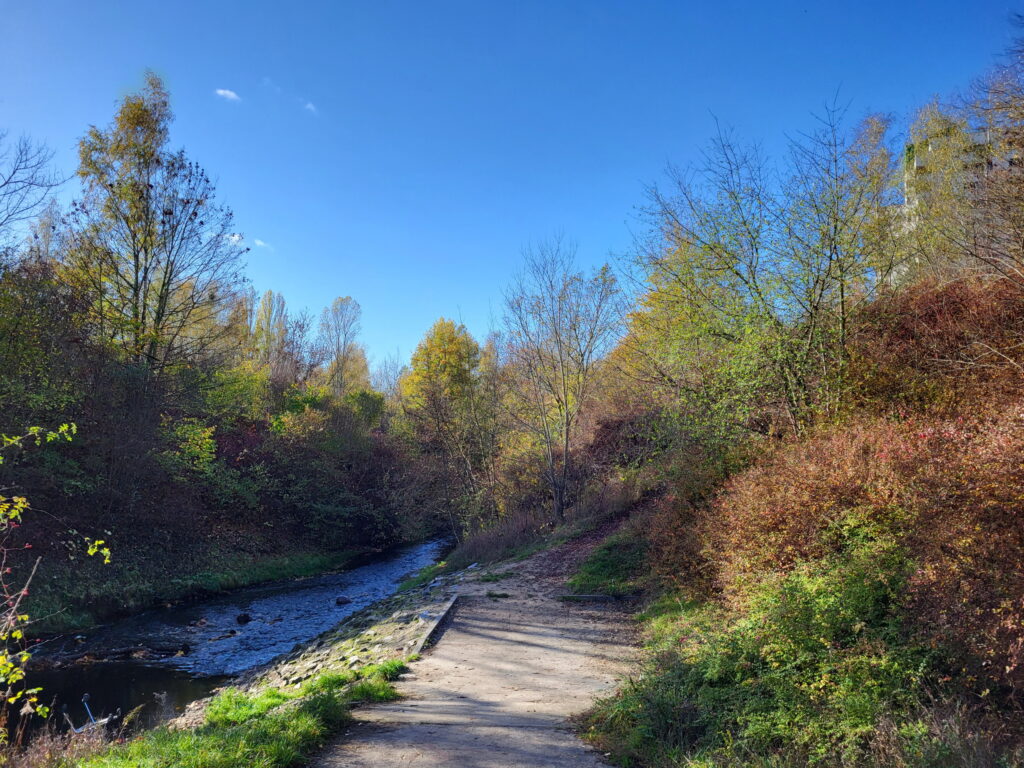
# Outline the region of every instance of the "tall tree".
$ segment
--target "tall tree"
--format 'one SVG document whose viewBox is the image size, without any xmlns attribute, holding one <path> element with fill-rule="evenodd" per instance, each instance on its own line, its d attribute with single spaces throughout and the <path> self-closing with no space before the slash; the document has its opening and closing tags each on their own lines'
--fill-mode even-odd
<svg viewBox="0 0 1024 768">
<path fill-rule="evenodd" d="M 538 437 L 543 451 L 554 516 L 561 520 L 570 501 L 571 458 L 577 420 L 593 390 L 595 373 L 599 364 L 613 346 L 618 335 L 619 322 L 617 282 L 606 265 L 588 276 L 574 269 L 575 247 L 554 239 L 526 252 L 525 268 L 506 297 L 505 321 L 509 358 L 509 370 L 518 382 L 509 390 L 516 403 L 514 411 L 521 423 Z"/>
<path fill-rule="evenodd" d="M 499 413 L 498 372 L 493 342 L 481 347 L 463 325 L 441 317 L 429 330 L 414 352 L 410 366 L 399 382 L 404 413 L 421 445 L 441 458 L 443 463 L 448 507 L 456 512 L 463 531 L 493 517 L 498 509 L 499 484 L 495 467 L 498 450 Z M 458 536 L 461 532 L 455 524 L 453 514 L 453 528 Z"/>
<path fill-rule="evenodd" d="M 95 318 L 101 334 L 121 350 L 128 359 L 156 373 L 175 362 L 196 360 L 226 331 L 221 319 L 241 281 L 242 238 L 232 230 L 233 218 L 229 209 L 217 203 L 215 186 L 200 167 L 187 159 L 183 151 L 168 150 L 168 132 L 172 117 L 168 94 L 159 78 L 150 74 L 142 91 L 126 97 L 108 129 L 92 127 L 79 144 L 79 173 L 85 197 L 74 205 L 75 236 L 69 260 L 71 278 L 79 281 L 91 296 Z"/>
<path fill-rule="evenodd" d="M 671 333 L 659 364 L 663 371 L 675 370 L 674 382 L 681 392 L 695 395 L 692 412 L 721 412 L 742 423 L 754 409 L 776 408 L 795 431 L 804 429 L 817 409 L 839 406 L 852 317 L 884 286 L 888 285 L 902 251 L 896 166 L 885 141 L 886 121 L 873 117 L 849 134 L 843 127 L 842 110 L 827 110 L 817 130 L 791 143 L 789 163 L 781 168 L 769 164 L 756 149 L 745 148 L 721 131 L 706 154 L 706 163 L 691 172 L 671 171 L 671 191 L 652 190 L 652 231 L 637 250 L 650 293 L 643 303 L 654 313 L 634 315 L 634 326 L 650 319 Z"/>
<path fill-rule="evenodd" d="M 352 297 L 337 297 L 322 313 L 319 330 L 319 342 L 328 358 L 326 376 L 329 385 L 336 394 L 343 395 L 360 388 L 367 388 L 369 384 L 369 372 L 365 351 L 357 340 L 361 329 L 361 307 Z"/>
<path fill-rule="evenodd" d="M 311 342 L 310 336 L 312 321 L 306 312 L 294 315 L 288 311 L 283 295 L 274 291 L 267 290 L 253 312 L 249 345 L 250 353 L 256 364 L 266 370 L 273 389 L 279 395 L 291 386 L 304 383 L 323 362 L 322 351 L 317 344 Z"/>
</svg>

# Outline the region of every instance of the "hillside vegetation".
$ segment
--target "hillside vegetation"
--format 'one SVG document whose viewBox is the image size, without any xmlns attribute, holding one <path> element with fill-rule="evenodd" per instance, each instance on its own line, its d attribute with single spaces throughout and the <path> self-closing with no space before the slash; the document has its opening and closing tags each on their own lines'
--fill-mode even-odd
<svg viewBox="0 0 1024 768">
<path fill-rule="evenodd" d="M 712 138 L 698 167 L 673 169 L 648 194 L 635 250 L 614 269 L 580 270 L 571 241 L 555 238 L 529 248 L 506 296 L 499 329 L 479 340 L 460 323 L 440 317 L 405 364 L 389 360 L 369 370 L 357 301 L 342 295 L 316 318 L 292 311 L 274 291 L 257 298 L 241 273 L 245 242 L 203 170 L 170 144 L 170 97 L 157 77 L 123 100 L 109 127 L 89 129 L 80 142 L 79 197 L 67 210 L 47 202 L 56 183 L 45 148 L 8 140 L 0 191 L 0 452 L 0 532 L 4 537 L 2 681 L 16 689 L 28 656 L 17 652 L 27 636 L 239 584 L 337 567 L 362 554 L 441 530 L 457 543 L 449 559 L 406 585 L 410 589 L 448 568 L 517 556 L 621 518 L 622 525 L 569 583 L 576 592 L 643 597 L 644 659 L 638 675 L 592 710 L 580 727 L 622 766 L 1007 766 L 1024 764 L 1024 377 L 1024 53 L 1014 49 L 964 97 L 923 106 L 905 132 L 881 115 L 853 121 L 843 109 L 829 108 L 776 159 L 724 129 Z M 347 694 L 339 684 L 257 720 L 258 701 L 220 702 L 232 718 L 186 736 L 159 732 L 87 764 L 166 764 L 153 757 L 209 748 L 270 765 L 294 765 L 343 720 Z"/>
</svg>

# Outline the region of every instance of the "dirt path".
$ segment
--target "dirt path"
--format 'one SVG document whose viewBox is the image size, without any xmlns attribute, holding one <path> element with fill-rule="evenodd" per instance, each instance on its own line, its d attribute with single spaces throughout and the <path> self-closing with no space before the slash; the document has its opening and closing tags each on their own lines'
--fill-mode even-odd
<svg viewBox="0 0 1024 768">
<path fill-rule="evenodd" d="M 579 605 L 556 599 L 565 592 L 564 581 L 598 536 L 537 555 L 526 562 L 501 569 L 515 575 L 492 584 L 468 580 L 461 587 L 456 613 L 439 641 L 398 685 L 404 700 L 357 711 L 357 723 L 313 763 L 316 768 L 387 768 L 393 766 L 461 768 L 580 768 L 602 765 L 599 755 L 572 734 L 565 719 L 586 709 L 597 696 L 611 688 L 622 673 L 631 654 L 628 608 L 614 603 Z M 487 592 L 510 594 L 508 598 L 488 598 Z"/>
</svg>

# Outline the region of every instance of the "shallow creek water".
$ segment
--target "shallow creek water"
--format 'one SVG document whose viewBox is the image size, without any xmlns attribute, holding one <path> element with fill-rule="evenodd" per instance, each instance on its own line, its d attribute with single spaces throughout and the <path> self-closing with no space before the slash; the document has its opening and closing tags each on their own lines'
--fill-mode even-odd
<svg viewBox="0 0 1024 768">
<path fill-rule="evenodd" d="M 86 720 L 81 696 L 90 694 L 90 705 L 96 717 L 119 710 L 124 714 L 142 705 L 141 722 L 147 726 L 180 712 L 188 703 L 204 696 L 231 676 L 265 663 L 328 630 L 353 613 L 394 593 L 402 578 L 438 559 L 447 544 L 440 539 L 388 552 L 372 562 L 344 572 L 239 589 L 201 602 L 150 611 L 83 633 L 51 639 L 33 650 L 39 668 L 30 671 L 28 683 L 43 686 L 45 701 L 55 701 L 57 715 L 65 703 L 76 726 Z M 71 658 L 82 659 L 47 670 L 47 663 Z"/>
</svg>

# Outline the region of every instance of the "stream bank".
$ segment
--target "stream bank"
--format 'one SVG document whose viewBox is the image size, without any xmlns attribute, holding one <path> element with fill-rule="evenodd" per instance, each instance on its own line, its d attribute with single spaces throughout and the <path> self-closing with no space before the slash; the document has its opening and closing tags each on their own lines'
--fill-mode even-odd
<svg viewBox="0 0 1024 768">
<path fill-rule="evenodd" d="M 47 701 L 55 700 L 57 707 L 67 704 L 77 722 L 85 715 L 79 700 L 88 692 L 97 717 L 120 709 L 123 714 L 141 706 L 141 725 L 151 726 L 182 713 L 189 703 L 205 696 L 235 677 L 266 667 L 271 661 L 297 651 L 317 637 L 395 593 L 402 578 L 436 561 L 446 547 L 445 540 L 433 540 L 387 553 L 377 560 L 347 571 L 241 589 L 203 601 L 153 610 L 82 633 L 55 637 L 37 647 L 27 682 L 43 687 Z"/>
</svg>

